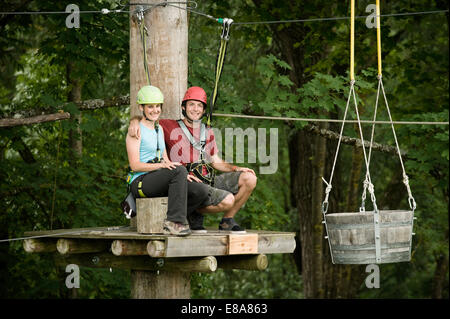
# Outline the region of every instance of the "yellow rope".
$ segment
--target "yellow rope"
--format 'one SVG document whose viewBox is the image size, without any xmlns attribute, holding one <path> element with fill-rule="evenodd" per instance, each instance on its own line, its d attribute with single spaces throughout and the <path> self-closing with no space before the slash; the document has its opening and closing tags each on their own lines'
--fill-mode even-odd
<svg viewBox="0 0 450 319">
<path fill-rule="evenodd" d="M 355 8 L 355 0 L 351 0 L 351 21 L 350 40 L 350 80 L 353 81 L 354 79 L 354 32 L 355 16 L 355 12 L 354 14 Z"/>
<path fill-rule="evenodd" d="M 377 45 L 378 65 L 378 75 L 381 76 L 382 74 L 382 65 L 381 46 L 381 33 L 380 14 L 380 7 L 379 0 L 376 0 L 376 16 L 377 38 Z"/>
</svg>

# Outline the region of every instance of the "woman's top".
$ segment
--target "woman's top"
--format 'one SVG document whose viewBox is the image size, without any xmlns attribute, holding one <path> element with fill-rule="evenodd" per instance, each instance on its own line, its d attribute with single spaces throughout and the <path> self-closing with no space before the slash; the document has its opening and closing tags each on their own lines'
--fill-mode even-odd
<svg viewBox="0 0 450 319">
<path fill-rule="evenodd" d="M 158 154 L 157 153 L 157 137 L 159 141 L 160 157 L 162 159 L 162 155 L 165 149 L 164 135 L 163 130 L 160 125 L 158 131 L 158 137 L 155 129 L 151 129 L 147 127 L 141 123 L 139 123 L 140 127 L 141 137 L 140 147 L 139 151 L 140 155 L 140 162 L 146 163 L 156 158 Z M 129 183 L 131 184 L 136 178 L 149 172 L 133 172 L 131 179 Z"/>
</svg>

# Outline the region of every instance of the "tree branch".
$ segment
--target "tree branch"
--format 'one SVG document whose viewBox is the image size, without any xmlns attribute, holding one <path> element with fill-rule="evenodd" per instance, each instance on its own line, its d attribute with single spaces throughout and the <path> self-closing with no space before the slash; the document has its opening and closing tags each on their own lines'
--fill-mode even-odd
<svg viewBox="0 0 450 319">
<path fill-rule="evenodd" d="M 317 125 L 307 124 L 304 129 L 309 132 L 316 134 L 328 139 L 333 140 L 339 140 L 339 134 L 333 131 L 325 129 L 320 129 Z M 372 146 L 372 150 L 379 151 L 385 153 L 398 156 L 398 153 L 396 147 L 381 144 L 373 142 Z M 342 135 L 341 143 L 358 147 L 362 147 L 362 143 L 361 139 L 350 137 Z M 364 140 L 364 144 L 366 148 L 370 147 L 370 141 Z M 406 156 L 405 152 L 401 152 L 402 157 L 405 158 Z"/>
<path fill-rule="evenodd" d="M 52 114 L 40 115 L 31 117 L 21 118 L 1 118 L 0 121 L 0 127 L 10 127 L 24 125 L 28 125 L 40 123 L 45 122 L 55 121 L 69 119 L 70 117 L 70 113 L 66 112 L 58 112 L 60 113 Z"/>
<path fill-rule="evenodd" d="M 48 122 L 69 119 L 71 116 L 69 112 L 65 112 L 62 110 L 68 103 L 58 107 L 59 111 L 60 112 L 51 114 L 38 114 L 37 110 L 19 112 L 10 117 L 0 118 L 0 127 L 10 127 L 22 125 L 28 125 L 46 122 Z M 129 95 L 116 97 L 104 99 L 95 99 L 83 101 L 74 104 L 82 111 L 87 110 L 92 110 L 110 107 L 116 107 L 130 104 L 130 100 Z"/>
</svg>

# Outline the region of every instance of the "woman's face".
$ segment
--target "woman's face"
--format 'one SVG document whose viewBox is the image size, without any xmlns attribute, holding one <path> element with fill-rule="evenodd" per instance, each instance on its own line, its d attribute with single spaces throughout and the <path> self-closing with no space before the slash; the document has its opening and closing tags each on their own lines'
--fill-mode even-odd
<svg viewBox="0 0 450 319">
<path fill-rule="evenodd" d="M 154 121 L 158 120 L 159 117 L 161 113 L 161 104 L 146 104 L 142 106 L 144 112 L 149 120 Z"/>
</svg>

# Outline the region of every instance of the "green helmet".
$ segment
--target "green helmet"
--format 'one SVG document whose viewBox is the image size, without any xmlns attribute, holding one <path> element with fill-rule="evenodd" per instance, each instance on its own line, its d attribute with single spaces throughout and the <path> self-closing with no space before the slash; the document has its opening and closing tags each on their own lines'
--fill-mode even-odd
<svg viewBox="0 0 450 319">
<path fill-rule="evenodd" d="M 154 86 L 147 85 L 147 86 L 142 87 L 137 94 L 137 103 L 140 104 L 160 104 L 164 103 L 164 97 L 160 89 Z"/>
</svg>

